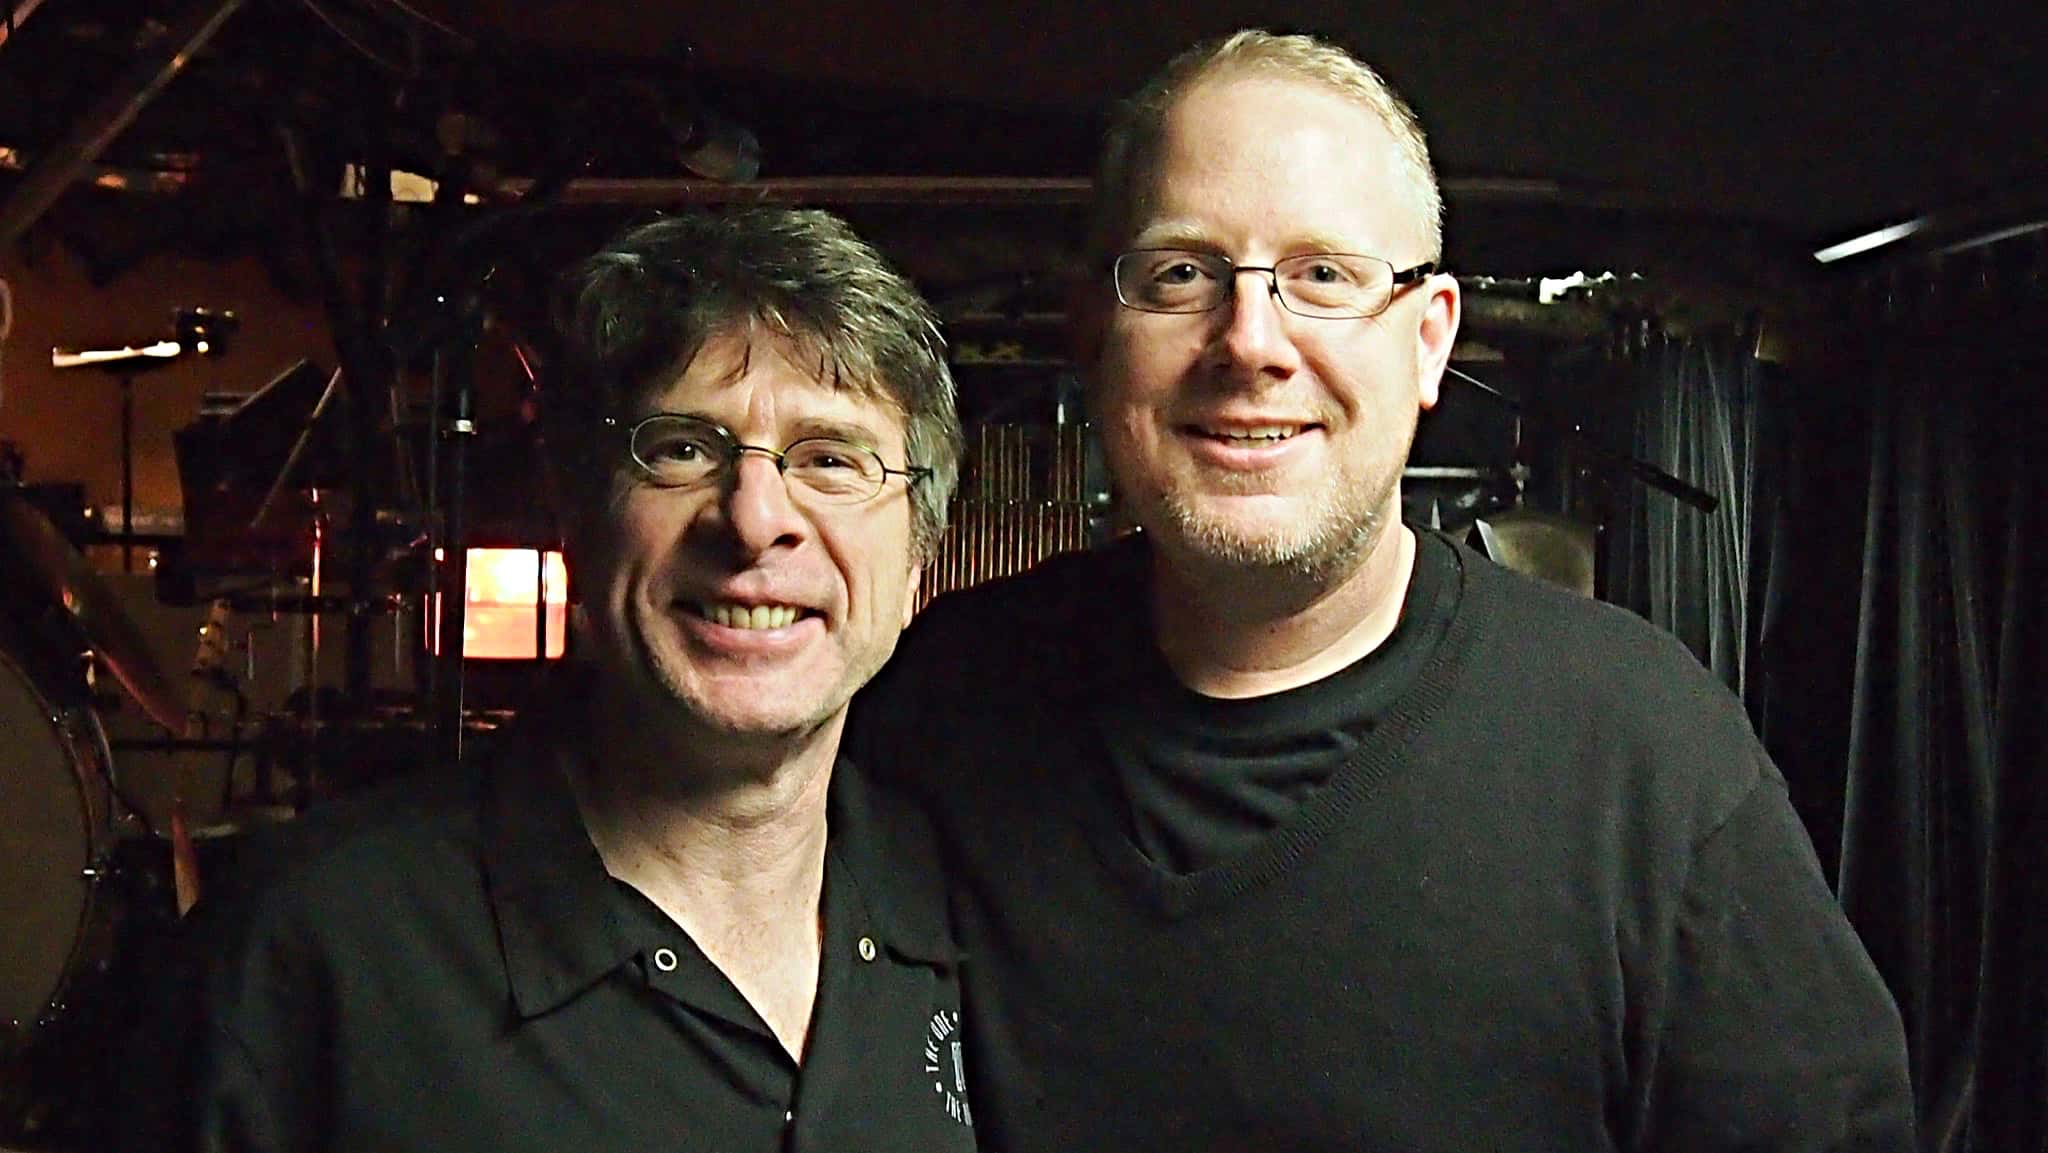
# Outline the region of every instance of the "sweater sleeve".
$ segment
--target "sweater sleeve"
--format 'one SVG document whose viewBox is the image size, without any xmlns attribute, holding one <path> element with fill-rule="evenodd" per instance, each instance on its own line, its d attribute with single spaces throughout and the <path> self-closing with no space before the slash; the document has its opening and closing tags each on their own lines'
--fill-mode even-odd
<svg viewBox="0 0 2048 1153">
<path fill-rule="evenodd" d="M 1720 1150 L 1905 1152 L 1914 1148 L 1913 1113 L 1902 1021 L 1882 980 L 1828 887 L 1806 835 L 1775 772 L 1768 772 L 1696 853 L 1681 901 L 1670 976 L 1668 1012 L 1652 1074 L 1650 1127 L 1642 1147 L 1668 1152 Z"/>
</svg>

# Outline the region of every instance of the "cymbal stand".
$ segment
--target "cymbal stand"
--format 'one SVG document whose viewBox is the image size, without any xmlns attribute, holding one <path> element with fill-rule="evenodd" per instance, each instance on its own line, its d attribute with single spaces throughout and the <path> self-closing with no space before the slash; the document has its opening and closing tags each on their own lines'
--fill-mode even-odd
<svg viewBox="0 0 2048 1153">
<path fill-rule="evenodd" d="M 306 632 L 306 661 L 304 678 L 306 739 L 303 763 L 294 783 L 293 802 L 295 808 L 303 812 L 311 803 L 320 769 L 320 754 L 323 744 L 320 683 L 322 632 L 323 563 L 327 544 L 327 513 L 322 506 L 321 489 L 315 488 L 309 492 L 312 508 L 312 542 L 308 589 L 312 610 L 303 614 Z"/>
<path fill-rule="evenodd" d="M 122 513 L 121 547 L 122 551 L 122 572 L 130 573 L 134 572 L 133 559 L 134 525 L 133 474 L 134 376 L 132 372 L 122 371 L 117 374 L 120 390 L 119 442 L 120 460 L 120 494 Z"/>
<path fill-rule="evenodd" d="M 441 503 L 433 596 L 436 609 L 436 638 L 429 692 L 433 716 L 436 763 L 447 767 L 459 763 L 462 752 L 462 718 L 464 687 L 464 627 L 466 620 L 467 552 L 465 508 L 469 452 L 474 439 L 474 345 L 481 331 L 481 303 L 472 298 L 458 306 L 464 314 L 454 333 L 434 355 L 434 386 L 439 427 L 434 447 L 440 480 L 435 486 Z"/>
</svg>

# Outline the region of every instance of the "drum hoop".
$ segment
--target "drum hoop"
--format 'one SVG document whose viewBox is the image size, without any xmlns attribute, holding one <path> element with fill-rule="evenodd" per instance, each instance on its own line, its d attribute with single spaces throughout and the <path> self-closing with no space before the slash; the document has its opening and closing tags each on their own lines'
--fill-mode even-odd
<svg viewBox="0 0 2048 1153">
<path fill-rule="evenodd" d="M 106 878 L 108 844 L 101 827 L 104 813 L 94 807 L 95 790 L 112 790 L 103 758 L 111 755 L 104 729 L 93 710 L 82 707 L 56 708 L 36 680 L 7 649 L 0 647 L 0 666 L 17 677 L 56 736 L 76 787 L 76 798 L 85 848 L 84 890 L 65 959 L 47 996 L 31 1021 L 0 1022 L 0 1054 L 27 1040 L 61 1014 L 101 914 L 101 887 Z M 94 740 L 90 745 L 81 745 L 80 725 L 87 727 Z"/>
</svg>

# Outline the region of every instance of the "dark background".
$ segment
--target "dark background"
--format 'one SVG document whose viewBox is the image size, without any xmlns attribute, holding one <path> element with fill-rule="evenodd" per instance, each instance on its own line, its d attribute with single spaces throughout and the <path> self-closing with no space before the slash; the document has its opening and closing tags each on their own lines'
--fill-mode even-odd
<svg viewBox="0 0 2048 1153">
<path fill-rule="evenodd" d="M 2048 773 L 2036 695 L 2048 667 L 2048 486 L 2037 464 L 2048 423 L 2042 349 L 2048 314 L 2048 6 L 1899 3 L 1078 3 L 504 3 L 479 0 L 249 0 L 0 258 L 17 306 L 0 386 L 0 439 L 17 443 L 35 480 L 75 484 L 97 506 L 116 498 L 116 393 L 105 379 L 51 373 L 45 349 L 156 340 L 180 304 L 237 308 L 244 326 L 228 354 L 155 373 L 137 392 L 136 503 L 175 519 L 181 496 L 170 440 L 209 391 L 250 391 L 297 359 L 358 361 L 418 401 L 420 365 L 364 348 L 423 347 L 435 286 L 480 287 L 491 323 L 476 360 L 480 417 L 515 437 L 528 382 L 511 348 L 537 341 L 547 276 L 618 224 L 658 210 L 766 198 L 842 211 L 918 281 L 947 318 L 968 416 L 1039 421 L 1076 390 L 1058 323 L 1096 137 L 1110 104 L 1191 41 L 1247 25 L 1324 34 L 1376 65 L 1421 113 L 1446 190 L 1448 266 L 1466 280 L 1468 311 L 1457 363 L 1520 400 L 1524 417 L 1452 383 L 1418 451 L 1429 464 L 1527 467 L 1530 506 L 1599 522 L 1606 594 L 1682 637 L 1744 700 L 1812 832 L 1820 860 L 1900 1003 L 1910 1037 L 1925 1150 L 2048 1151 Z M 27 14 L 0 45 L 0 205 L 122 86 L 154 74 L 189 22 L 220 6 L 154 0 L 15 0 Z M 395 208 L 335 197 L 347 165 L 423 172 L 484 202 Z M 1683 507 L 1574 446 L 1570 429 L 1715 494 L 1715 513 Z M 1906 219 L 1923 226 L 1902 243 L 1823 267 L 1813 250 Z M 512 180 L 575 178 L 555 211 L 520 215 Z M 1578 271 L 1620 278 L 1538 308 L 1534 278 Z M 482 487 L 529 511 L 531 469 L 515 454 Z M 718 160 L 737 138 L 758 147 L 757 175 Z"/>
</svg>

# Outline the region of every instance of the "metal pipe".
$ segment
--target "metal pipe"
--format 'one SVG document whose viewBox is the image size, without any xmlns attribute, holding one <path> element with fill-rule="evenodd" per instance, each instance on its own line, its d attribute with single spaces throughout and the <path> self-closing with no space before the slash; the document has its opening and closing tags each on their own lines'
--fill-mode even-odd
<svg viewBox="0 0 2048 1153">
<path fill-rule="evenodd" d="M 547 562 L 548 550 L 544 547 L 536 549 L 537 561 L 537 590 L 535 606 L 536 617 L 535 630 L 535 659 L 544 661 L 547 656 L 548 634 L 547 609 Z"/>
<path fill-rule="evenodd" d="M 119 445 L 121 458 L 120 472 L 122 515 L 122 571 L 128 574 L 134 572 L 133 557 L 134 492 L 133 461 L 134 391 L 132 374 L 124 373 L 119 377 L 120 389 Z"/>
<path fill-rule="evenodd" d="M 584 178 L 568 181 L 560 197 L 560 203 L 640 205 L 755 203 L 813 204 L 982 205 L 1085 205 L 1091 201 L 1091 180 L 1080 177 L 987 176 L 983 177 L 845 175 L 777 178 L 727 182 L 684 178 Z M 1584 202 L 1585 195 L 1568 195 L 1555 182 L 1481 179 L 1448 179 L 1441 183 L 1446 196 L 1460 201 L 1521 203 Z M 495 184 L 486 196 L 515 201 L 530 193 L 536 182 L 529 178 L 505 178 Z"/>
<path fill-rule="evenodd" d="M 36 162 L 0 210 L 0 248 L 10 247 L 37 221 L 87 166 L 91 165 L 177 75 L 181 73 L 246 0 L 198 0 L 156 45 L 160 51 L 148 52 L 109 91 L 80 118 L 54 148 Z"/>
<path fill-rule="evenodd" d="M 439 605 L 435 715 L 436 763 L 447 768 L 458 765 L 462 756 L 467 555 L 466 497 L 469 449 L 474 437 L 474 348 L 465 330 L 436 354 L 437 369 L 444 375 L 441 390 L 449 407 L 438 434 L 446 439 L 441 463 L 446 475 L 442 487 L 445 503 L 441 512 L 443 556 L 436 585 Z"/>
<path fill-rule="evenodd" d="M 31 17 L 41 4 L 43 0 L 22 0 L 21 4 L 11 4 L 5 20 L 0 22 L 0 48 L 4 46 L 15 32 Z"/>
<path fill-rule="evenodd" d="M 1086 204 L 1091 182 L 1083 178 L 1000 177 L 856 176 L 795 177 L 729 182 L 681 178 L 582 178 L 569 181 L 561 192 L 559 203 L 659 206 L 686 204 L 813 204 L 980 205 Z M 536 183 L 529 178 L 506 178 L 496 183 L 487 197 L 514 201 L 526 198 Z"/>
</svg>

